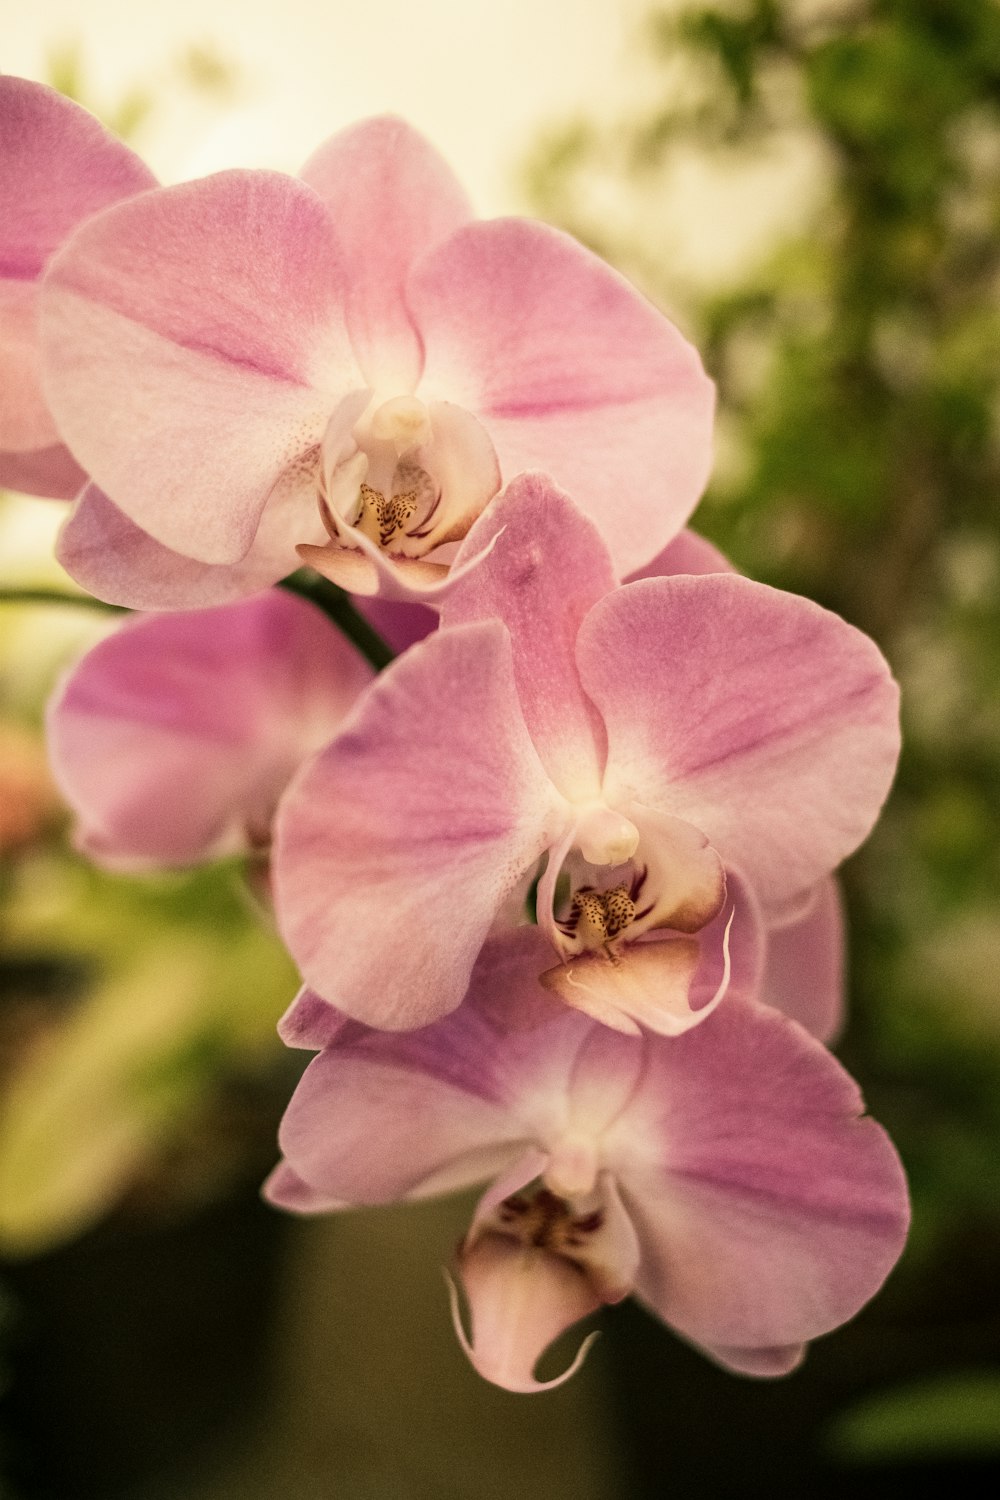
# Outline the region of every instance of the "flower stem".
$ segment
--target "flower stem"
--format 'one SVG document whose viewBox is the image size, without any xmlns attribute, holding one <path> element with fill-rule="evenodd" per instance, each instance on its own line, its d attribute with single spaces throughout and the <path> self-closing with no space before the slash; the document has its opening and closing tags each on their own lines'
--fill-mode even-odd
<svg viewBox="0 0 1000 1500">
<path fill-rule="evenodd" d="M 89 594 L 70 592 L 52 588 L 34 587 L 0 587 L 0 604 L 33 605 L 59 605 L 89 608 L 105 612 L 120 613 L 128 613 L 127 607 L 107 603 Z"/>
<path fill-rule="evenodd" d="M 395 659 L 395 652 L 355 606 L 349 594 L 328 580 L 310 570 L 302 569 L 282 580 L 279 586 L 308 600 L 319 608 L 355 646 L 376 671 L 380 671 Z"/>
<path fill-rule="evenodd" d="M 281 581 L 279 586 L 306 599 L 318 607 L 354 645 L 377 672 L 394 660 L 396 653 L 357 609 L 346 592 L 310 570 L 301 570 Z M 131 613 L 127 607 L 104 602 L 88 594 L 38 587 L 0 587 L 0 604 L 31 605 L 50 605 L 80 607 L 111 613 Z"/>
</svg>

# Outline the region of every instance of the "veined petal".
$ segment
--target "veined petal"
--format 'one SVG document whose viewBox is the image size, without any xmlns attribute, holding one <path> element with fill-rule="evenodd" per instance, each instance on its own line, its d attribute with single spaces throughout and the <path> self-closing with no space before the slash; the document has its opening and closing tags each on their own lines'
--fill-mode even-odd
<svg viewBox="0 0 1000 1500">
<path fill-rule="evenodd" d="M 471 205 L 450 168 L 426 140 L 399 118 L 383 117 L 363 121 L 333 136 L 311 156 L 299 175 L 317 192 L 328 209 L 343 250 L 348 291 L 347 310 L 348 327 L 360 364 L 371 384 L 412 391 L 420 374 L 423 350 L 406 305 L 405 289 L 408 272 L 419 257 L 472 217 Z"/>
<path fill-rule="evenodd" d="M 844 1322 L 877 1290 L 902 1249 L 908 1220 L 905 1178 L 888 1138 L 872 1120 L 861 1118 L 862 1102 L 855 1084 L 826 1050 L 796 1025 L 773 1010 L 730 996 L 713 1016 L 675 1041 L 650 1048 L 645 1076 L 606 1149 L 643 1247 L 638 1291 L 663 1318 L 692 1340 L 717 1352 L 796 1346 Z"/>
<path fill-rule="evenodd" d="M 204 562 L 232 563 L 248 552 L 269 494 L 284 471 L 319 443 L 333 409 L 346 393 L 362 384 L 343 320 L 343 276 L 338 247 L 325 208 L 308 186 L 276 173 L 235 171 L 148 193 L 109 209 L 81 227 L 50 265 L 42 295 L 42 340 L 47 353 L 46 391 L 62 433 L 78 460 L 124 512 L 160 543 Z"/>
<path fill-rule="evenodd" d="M 59 439 L 39 383 L 35 287 L 48 259 L 78 223 L 112 203 L 155 185 L 155 179 L 138 157 L 112 135 L 91 114 L 51 88 L 19 77 L 0 76 L 0 159 L 4 164 L 0 188 L 0 388 L 5 396 L 0 409 L 0 448 L 25 453 L 53 447 Z M 30 470 L 24 470 L 22 481 L 30 478 Z"/>
<path fill-rule="evenodd" d="M 451 591 L 442 608 L 442 623 L 447 626 L 478 619 L 502 618 L 511 636 L 515 677 L 522 712 L 537 751 L 554 781 L 568 797 L 593 798 L 599 796 L 604 752 L 603 726 L 582 687 L 576 663 L 575 642 L 580 623 L 595 602 L 616 586 L 610 556 L 596 529 L 545 474 L 525 474 L 512 481 L 470 533 L 456 560 L 457 566 L 495 540 L 490 554 Z"/>
<path fill-rule="evenodd" d="M 275 860 L 276 898 L 283 934 L 309 985 L 347 1014 L 373 1025 L 397 1030 L 424 1025 L 455 1008 L 464 994 L 474 960 L 505 897 L 549 845 L 565 817 L 565 806 L 538 759 L 521 716 L 514 681 L 509 638 L 502 624 L 492 621 L 449 629 L 414 647 L 379 677 L 347 727 L 297 780 L 282 803 Z"/>
<path fill-rule="evenodd" d="M 760 998 L 800 1023 L 822 1042 L 829 1044 L 838 1033 L 843 1019 L 845 941 L 842 905 L 838 883 L 832 876 L 818 883 L 806 913 L 781 926 L 773 925 L 768 928 L 765 971 L 761 982 Z"/>
<path fill-rule="evenodd" d="M 98 599 L 141 610 L 173 610 L 199 608 L 229 603 L 260 591 L 295 569 L 299 560 L 288 536 L 274 535 L 276 513 L 266 508 L 251 549 L 242 560 L 229 566 L 199 562 L 163 546 L 126 517 L 94 484 L 85 487 L 61 528 L 56 549 L 58 560 L 72 577 Z"/>
<path fill-rule="evenodd" d="M 313 606 L 289 594 L 275 591 L 224 609 L 135 619 L 94 647 L 74 669 L 51 704 L 48 725 L 52 764 L 61 788 L 78 817 L 77 842 L 100 861 L 114 865 L 181 864 L 267 843 L 276 800 L 301 761 L 333 733 L 371 677 L 371 669 Z"/>
<path fill-rule="evenodd" d="M 465 226 L 427 255 L 412 274 L 408 300 L 426 348 L 422 390 L 455 401 L 481 416 L 497 451 L 505 480 L 531 467 L 547 469 L 597 524 L 621 574 L 643 565 L 680 529 L 699 497 L 709 471 L 714 392 L 695 351 L 668 322 L 620 276 L 569 237 L 540 223 L 509 219 Z"/>
<path fill-rule="evenodd" d="M 701 829 L 724 860 L 740 869 L 766 905 L 779 903 L 827 873 L 866 837 L 888 792 L 898 753 L 897 688 L 877 647 L 860 632 L 813 603 L 736 576 L 642 579 L 599 601 L 582 624 L 577 656 L 584 686 L 604 717 L 609 740 L 606 797 L 630 795 Z"/>
</svg>

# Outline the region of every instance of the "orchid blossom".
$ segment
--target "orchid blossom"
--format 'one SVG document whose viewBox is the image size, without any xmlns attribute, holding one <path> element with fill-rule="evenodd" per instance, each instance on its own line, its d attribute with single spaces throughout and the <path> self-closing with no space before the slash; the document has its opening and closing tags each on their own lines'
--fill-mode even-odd
<svg viewBox="0 0 1000 1500">
<path fill-rule="evenodd" d="M 513 1392 L 543 1390 L 534 1367 L 549 1342 L 578 1319 L 632 1291 L 686 1339 L 732 1370 L 754 1375 L 781 1375 L 800 1362 L 806 1342 L 847 1320 L 877 1290 L 902 1249 L 908 1217 L 905 1178 L 888 1138 L 863 1112 L 858 1089 L 826 1050 L 786 1017 L 735 994 L 704 1024 L 678 1038 L 626 1037 L 557 1005 L 536 984 L 544 938 L 527 927 L 484 949 L 467 1000 L 454 1014 L 426 1029 L 399 1035 L 345 1023 L 305 1072 L 280 1129 L 283 1159 L 266 1188 L 272 1202 L 305 1214 L 446 1192 L 493 1177 L 459 1250 L 457 1268 L 469 1305 L 470 1333 L 453 1310 L 459 1339 L 478 1372 Z M 566 1372 L 548 1385 L 567 1379 L 583 1359 L 585 1343 Z"/>
<path fill-rule="evenodd" d="M 713 390 L 692 347 L 627 282 L 569 237 L 539 223 L 514 219 L 477 222 L 451 171 L 425 141 L 396 119 L 374 119 L 332 137 L 294 178 L 266 171 L 231 171 L 143 195 L 88 222 L 55 259 L 45 280 L 44 317 L 48 393 L 64 437 L 95 483 L 82 496 L 61 538 L 61 560 L 93 593 L 139 607 L 192 607 L 249 593 L 291 572 L 303 558 L 351 592 L 434 599 L 447 588 L 454 550 L 502 483 L 527 466 L 544 462 L 597 521 L 622 575 L 650 560 L 682 526 L 704 486 L 710 459 Z"/>
<path fill-rule="evenodd" d="M 108 133 L 92 115 L 48 86 L 4 75 L 0 79 L 0 437 L 0 485 L 55 498 L 69 498 L 79 490 L 87 478 L 61 441 L 42 388 L 37 317 L 38 284 L 48 260 L 78 225 L 99 210 L 154 185 L 156 180 L 136 155 Z"/>
<path fill-rule="evenodd" d="M 640 1024 L 672 1033 L 696 1017 L 678 1010 L 637 1014 L 633 968 L 679 962 L 675 944 L 642 945 L 656 931 L 692 938 L 725 912 L 727 874 L 744 895 L 739 920 L 788 923 L 821 880 L 866 837 L 888 789 L 898 753 L 897 692 L 874 643 L 837 617 L 807 601 L 728 574 L 647 578 L 616 588 L 610 557 L 595 529 L 545 475 L 516 480 L 466 539 L 471 552 L 491 550 L 445 602 L 442 631 L 412 649 L 376 682 L 331 744 L 294 779 L 276 823 L 275 882 L 279 923 L 308 985 L 334 1007 L 371 1025 L 395 1030 L 427 1025 L 459 1005 L 477 955 L 492 927 L 524 920 L 524 903 L 537 879 L 537 918 L 558 959 L 545 978 L 564 1000 L 627 1032 Z M 698 944 L 691 941 L 686 962 L 693 973 Z"/>
<path fill-rule="evenodd" d="M 48 739 L 53 769 L 62 792 L 77 815 L 76 845 L 100 863 L 117 867 L 177 866 L 242 852 L 267 852 L 277 799 L 299 764 L 331 737 L 372 677 L 371 669 L 313 605 L 282 590 L 273 591 L 225 608 L 134 619 L 94 646 L 71 671 L 49 706 Z"/>
</svg>

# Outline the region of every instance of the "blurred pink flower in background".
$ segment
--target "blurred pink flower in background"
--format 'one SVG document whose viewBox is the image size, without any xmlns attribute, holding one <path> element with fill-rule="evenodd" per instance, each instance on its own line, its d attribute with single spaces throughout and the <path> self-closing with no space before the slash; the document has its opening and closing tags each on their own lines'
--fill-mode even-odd
<svg viewBox="0 0 1000 1500">
<path fill-rule="evenodd" d="M 49 257 L 82 221 L 105 207 L 156 184 L 156 179 L 133 152 L 109 133 L 89 112 L 45 85 L 5 75 L 0 78 L 0 304 L 0 486 L 65 499 L 78 492 L 86 477 L 61 441 L 42 387 L 37 316 L 38 284 Z"/>
</svg>

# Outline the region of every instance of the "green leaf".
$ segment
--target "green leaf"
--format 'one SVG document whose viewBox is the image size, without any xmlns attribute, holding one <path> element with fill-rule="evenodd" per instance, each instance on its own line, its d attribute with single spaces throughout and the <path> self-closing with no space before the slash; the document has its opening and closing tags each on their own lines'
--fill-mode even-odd
<svg viewBox="0 0 1000 1500">
<path fill-rule="evenodd" d="M 1000 1456 L 1000 1370 L 947 1375 L 880 1393 L 855 1405 L 836 1419 L 828 1434 L 828 1448 L 842 1462 L 857 1463 L 952 1457 L 984 1458 Z"/>
</svg>

